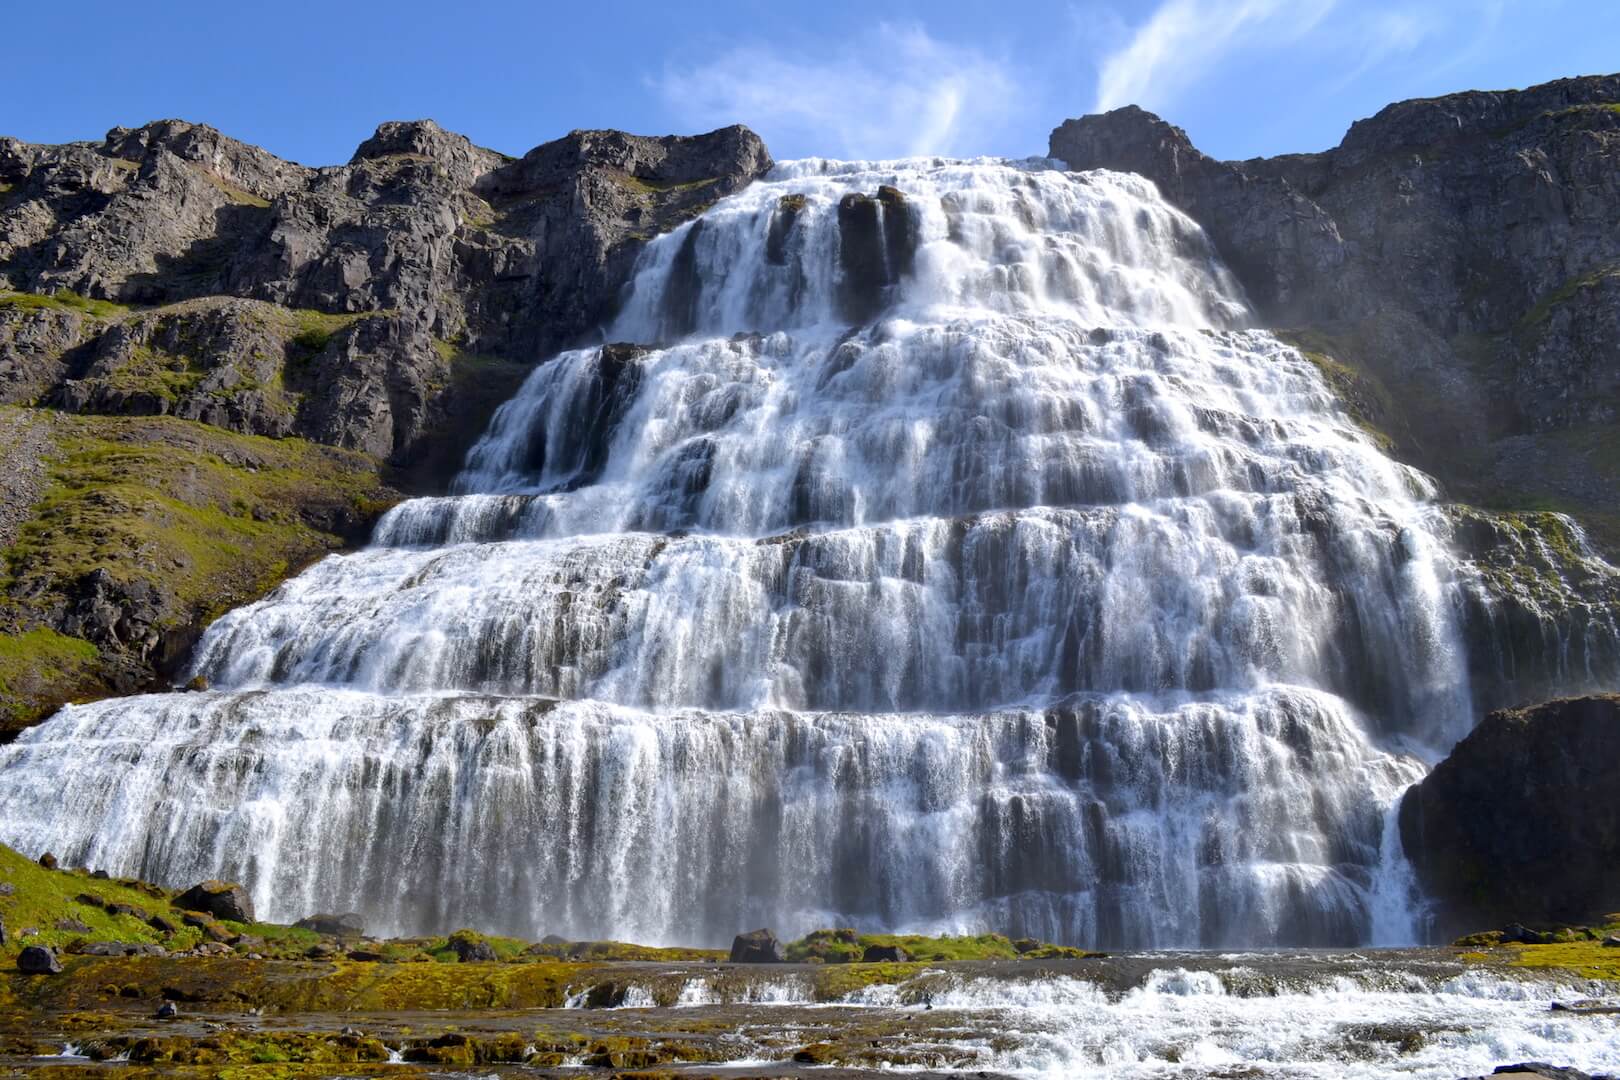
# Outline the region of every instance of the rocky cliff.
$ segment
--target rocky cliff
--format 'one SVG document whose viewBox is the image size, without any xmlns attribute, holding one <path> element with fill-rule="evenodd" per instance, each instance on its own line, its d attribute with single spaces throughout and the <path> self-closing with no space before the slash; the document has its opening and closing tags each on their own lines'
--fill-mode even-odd
<svg viewBox="0 0 1620 1080">
<path fill-rule="evenodd" d="M 546 352 L 591 338 L 612 312 L 641 245 L 765 172 L 772 161 L 759 137 L 738 126 L 695 137 L 648 137 L 580 130 L 512 160 L 425 121 L 383 124 L 345 166 L 308 169 L 195 124 L 165 121 L 111 132 L 101 142 L 42 147 L 0 137 L 0 448 L 6 509 L 0 512 L 0 735 L 69 697 L 133 689 L 169 672 L 202 622 L 331 547 L 357 538 L 397 491 L 440 490 L 493 410 Z"/>
<path fill-rule="evenodd" d="M 1615 784 L 1614 763 L 1620 759 L 1620 695 L 1601 695 L 1491 713 L 1430 775 L 1406 794 L 1399 810 L 1402 840 L 1427 894 L 1438 903 L 1438 935 L 1443 939 L 1509 922 L 1581 922 L 1620 908 L 1620 784 Z"/>
<path fill-rule="evenodd" d="M 1215 161 L 1197 150 L 1183 131 L 1134 106 L 1065 122 L 1051 133 L 1050 153 L 1077 169 L 1104 167 L 1140 172 L 1204 226 L 1269 325 L 1293 331 L 1300 344 L 1334 362 L 1365 417 L 1389 436 L 1397 453 L 1441 478 L 1460 499 L 1492 507 L 1566 509 L 1579 514 L 1611 551 L 1620 540 L 1620 449 L 1614 424 L 1620 400 L 1620 75 L 1563 80 L 1521 91 L 1463 93 L 1396 104 L 1352 126 L 1340 145 L 1329 151 L 1239 162 Z"/>
</svg>

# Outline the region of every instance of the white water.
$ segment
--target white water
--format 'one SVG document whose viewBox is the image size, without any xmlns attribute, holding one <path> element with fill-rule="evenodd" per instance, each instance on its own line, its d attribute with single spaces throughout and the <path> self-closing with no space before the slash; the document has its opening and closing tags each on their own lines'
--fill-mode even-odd
<svg viewBox="0 0 1620 1080">
<path fill-rule="evenodd" d="M 1186 969 L 1169 957 L 1127 990 L 1108 990 L 1080 976 L 960 976 L 930 970 L 904 983 L 871 985 L 831 1002 L 816 1002 L 809 987 L 791 982 L 688 978 L 662 1007 L 735 1009 L 739 1005 L 769 1004 L 785 1009 L 778 1023 L 748 1024 L 773 1033 L 800 1028 L 806 1041 L 841 1041 L 846 1027 L 858 1032 L 863 1010 L 928 1012 L 912 1028 L 911 1037 L 892 1048 L 903 1062 L 943 1070 L 986 1069 L 1023 1076 L 1141 1078 L 1222 1076 L 1227 1069 L 1260 1067 L 1268 1077 L 1359 1080 L 1395 1076 L 1452 1080 L 1461 1075 L 1488 1074 L 1500 1063 L 1548 1061 L 1596 1072 L 1620 1062 L 1620 1017 L 1552 1011 L 1551 1002 L 1578 1000 L 1604 991 L 1603 984 L 1508 978 L 1481 972 L 1452 976 L 1394 969 L 1352 956 L 1310 957 L 1317 971 L 1278 974 L 1295 957 L 1254 957 L 1256 966 Z M 615 1008 L 661 1008 L 659 993 L 648 986 L 627 987 Z M 771 1057 L 757 1051 L 750 1063 L 764 1065 Z"/>
<path fill-rule="evenodd" d="M 543 363 L 473 451 L 454 497 L 410 501 L 387 515 L 368 550 L 331 558 L 209 628 L 195 664 L 217 690 L 71 707 L 0 751 L 0 838 L 26 851 L 178 884 L 215 873 L 248 882 L 262 916 L 290 920 L 317 910 L 359 910 L 377 931 L 424 931 L 468 924 L 519 934 L 714 944 L 762 922 L 790 935 L 821 925 L 1006 932 L 1105 946 L 1361 943 L 1412 939 L 1410 894 L 1386 815 L 1400 791 L 1470 723 L 1466 668 L 1449 593 L 1453 578 L 1424 478 L 1388 460 L 1343 414 L 1312 364 L 1265 333 L 1242 330 L 1244 301 L 1196 227 L 1135 176 L 1064 173 L 1038 163 L 912 161 L 884 164 L 793 163 L 649 247 L 612 340 L 674 343 L 648 352 L 582 349 Z M 875 233 L 840 226 L 839 199 L 887 184 L 906 195 L 870 217 Z M 790 229 L 782 196 L 806 196 Z"/>
</svg>

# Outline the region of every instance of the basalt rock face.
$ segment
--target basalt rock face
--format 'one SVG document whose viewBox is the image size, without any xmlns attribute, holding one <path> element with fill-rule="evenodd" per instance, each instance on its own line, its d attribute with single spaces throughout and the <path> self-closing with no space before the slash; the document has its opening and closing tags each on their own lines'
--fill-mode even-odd
<svg viewBox="0 0 1620 1080">
<path fill-rule="evenodd" d="M 443 482 L 445 465 L 434 444 L 444 432 L 480 431 L 493 403 L 465 390 L 461 369 L 482 358 L 477 382 L 497 381 L 509 393 L 522 369 L 490 370 L 490 357 L 525 364 L 591 333 L 610 315 L 641 245 L 765 172 L 772 160 L 758 137 L 738 126 L 695 137 L 647 138 L 606 131 L 578 131 L 513 161 L 425 121 L 383 124 L 345 166 L 310 170 L 196 125 L 166 120 L 136 130 L 114 129 L 100 145 L 41 146 L 0 139 L 0 288 L 35 294 L 66 290 L 95 300 L 157 308 L 134 315 L 35 305 L 0 310 L 0 402 L 44 400 L 75 411 L 180 415 L 248 433 L 303 436 L 426 469 L 422 487 Z"/>
<path fill-rule="evenodd" d="M 1561 80 L 1522 91 L 1474 92 L 1399 103 L 1353 125 L 1339 147 L 1322 152 L 1240 162 L 1219 162 L 1197 151 L 1183 131 L 1134 106 L 1066 122 L 1052 133 L 1050 152 L 1076 170 L 1103 167 L 1137 172 L 1155 181 L 1169 199 L 1202 223 L 1267 324 L 1301 330 L 1302 345 L 1347 363 L 1384 387 L 1395 406 L 1386 426 L 1401 452 L 1471 501 L 1506 506 L 1534 499 L 1587 512 L 1611 545 L 1617 535 L 1606 517 L 1620 511 L 1620 481 L 1609 431 L 1620 403 L 1620 233 L 1612 225 L 1620 214 L 1620 75 Z"/>
<path fill-rule="evenodd" d="M 1404 796 L 1399 816 L 1402 841 L 1424 887 L 1437 904 L 1435 934 L 1441 938 L 1509 922 L 1576 922 L 1620 908 L 1620 785 L 1614 784 L 1613 763 L 1620 758 L 1620 695 L 1596 695 L 1492 713 L 1433 772 Z"/>
<path fill-rule="evenodd" d="M 425 121 L 382 124 L 345 166 L 307 169 L 198 125 L 173 120 L 110 132 L 102 141 L 43 147 L 0 137 L 0 495 L 0 740 L 64 700 L 128 691 L 167 679 L 205 622 L 328 549 L 361 539 L 398 491 L 442 492 L 493 412 L 549 352 L 594 335 L 615 309 L 641 246 L 767 171 L 772 160 L 758 137 L 738 126 L 695 137 L 644 137 L 581 130 L 512 160 Z"/>
</svg>

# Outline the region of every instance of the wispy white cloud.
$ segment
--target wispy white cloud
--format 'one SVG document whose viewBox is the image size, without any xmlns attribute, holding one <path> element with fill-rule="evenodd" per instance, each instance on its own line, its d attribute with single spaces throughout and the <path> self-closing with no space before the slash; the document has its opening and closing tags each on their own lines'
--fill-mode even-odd
<svg viewBox="0 0 1620 1080">
<path fill-rule="evenodd" d="M 671 66 L 652 82 L 677 120 L 690 127 L 703 129 L 742 121 L 760 131 L 770 145 L 794 152 L 873 158 L 925 154 L 983 153 L 1024 100 L 1008 65 L 976 48 L 941 42 L 917 25 L 876 24 L 862 35 L 839 43 L 837 54 L 812 57 L 789 55 L 770 45 L 736 46 L 707 62 L 687 67 Z"/>
<path fill-rule="evenodd" d="M 1336 0 L 1166 0 L 1120 47 L 1103 58 L 1099 66 L 1096 100 L 1097 112 L 1132 103 L 1159 109 L 1177 98 L 1231 54 L 1262 39 L 1268 46 L 1286 43 L 1309 34 L 1334 7 Z"/>
</svg>

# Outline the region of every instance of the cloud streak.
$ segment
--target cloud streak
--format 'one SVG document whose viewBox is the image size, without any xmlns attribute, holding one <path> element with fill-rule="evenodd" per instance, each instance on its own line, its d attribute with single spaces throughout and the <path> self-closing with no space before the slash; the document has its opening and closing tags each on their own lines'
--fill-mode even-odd
<svg viewBox="0 0 1620 1080">
<path fill-rule="evenodd" d="M 1234 52 L 1263 40 L 1268 46 L 1293 41 L 1311 32 L 1334 7 L 1334 0 L 1167 0 L 1118 49 L 1104 57 L 1099 65 L 1095 111 L 1106 111 L 1130 103 L 1158 109 L 1175 99 Z"/>
<path fill-rule="evenodd" d="M 977 49 L 940 42 L 918 25 L 878 24 L 859 37 L 841 42 L 837 55 L 806 58 L 787 55 L 770 46 L 754 45 L 734 48 L 696 66 L 669 67 L 652 83 L 675 118 L 693 128 L 709 128 L 742 121 L 761 132 L 768 144 L 794 154 L 839 154 L 860 159 L 931 154 L 983 153 L 1024 100 L 1007 65 Z"/>
</svg>

